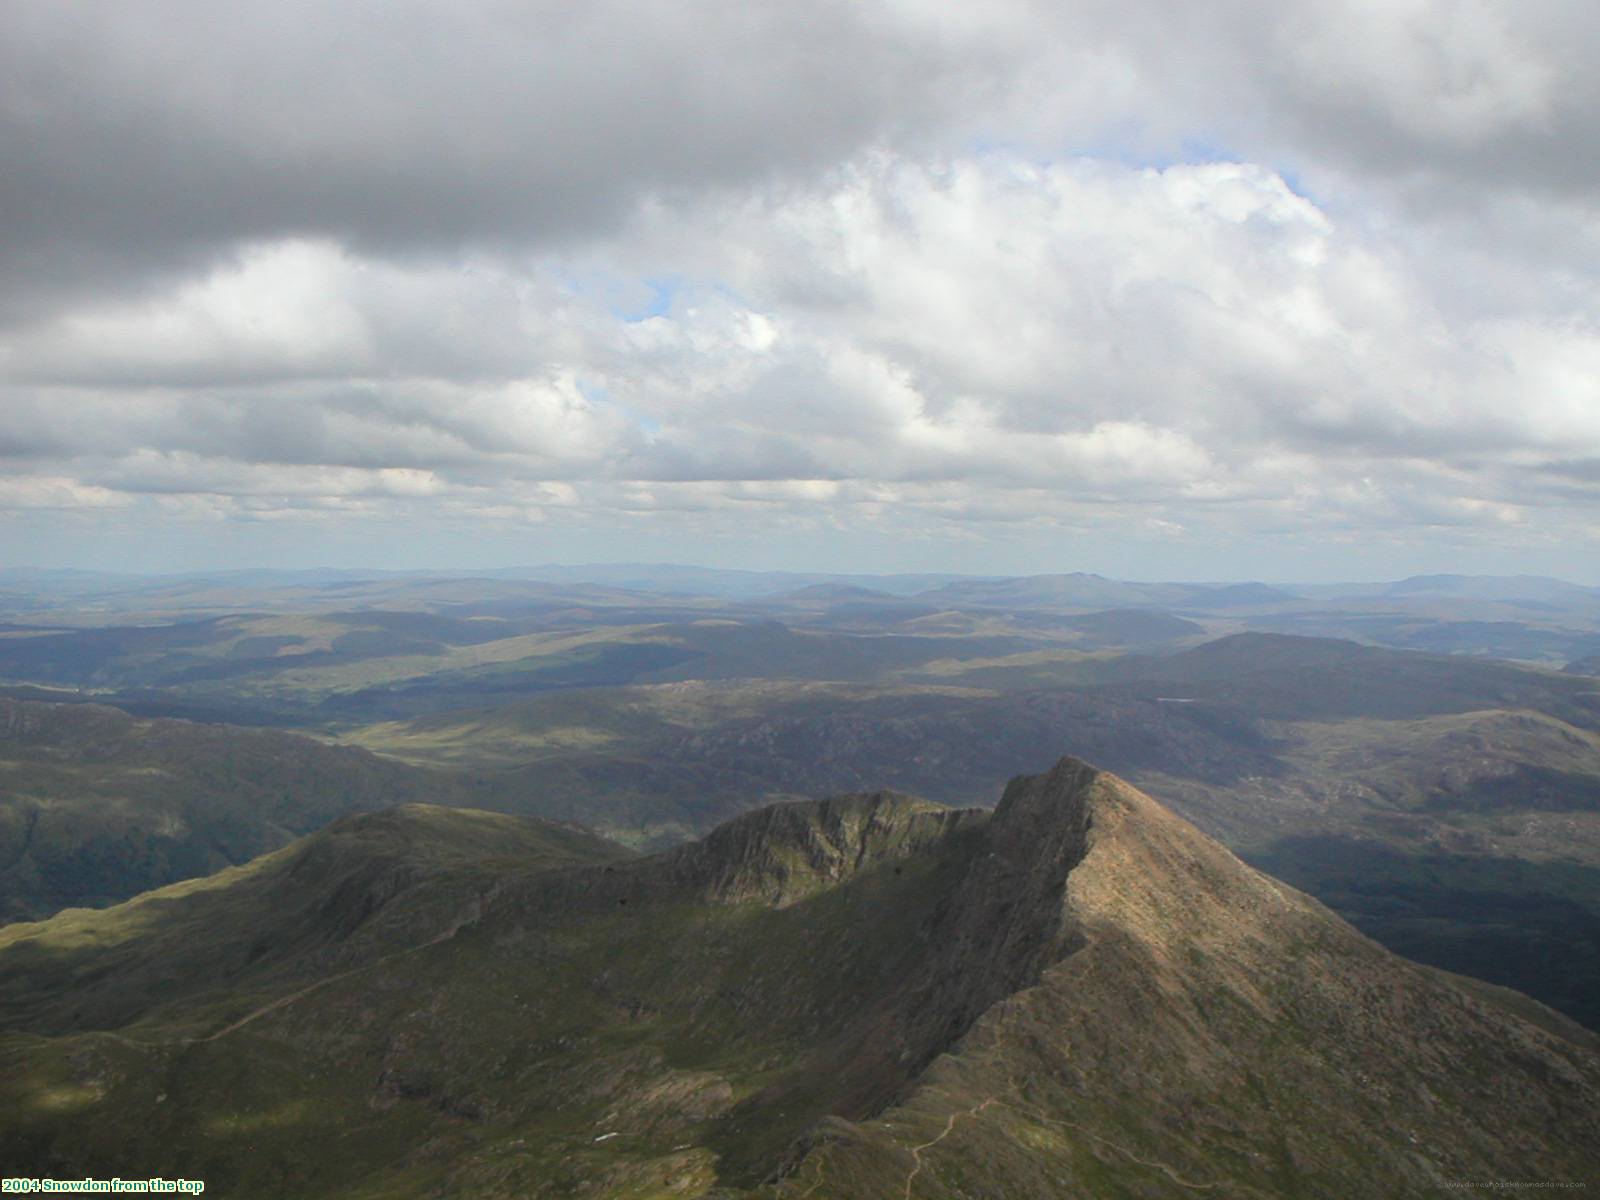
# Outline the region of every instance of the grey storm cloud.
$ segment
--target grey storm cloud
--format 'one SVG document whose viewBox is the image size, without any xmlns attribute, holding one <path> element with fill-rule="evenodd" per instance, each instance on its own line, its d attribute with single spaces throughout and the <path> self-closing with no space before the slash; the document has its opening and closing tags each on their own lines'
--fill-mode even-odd
<svg viewBox="0 0 1600 1200">
<path fill-rule="evenodd" d="M 119 278 L 179 273 L 241 241 L 316 234 L 387 254 L 481 243 L 558 242 L 612 228 L 640 199 L 814 176 L 869 143 L 1026 139 L 1052 150 L 1067 142 L 1215 140 L 1237 154 L 1263 147 L 1290 161 L 1432 182 L 1445 189 L 1554 191 L 1591 201 L 1600 175 L 1600 114 L 1591 53 L 1600 41 L 1600 10 L 1583 3 L 1490 4 L 1478 1 L 1172 5 L 1164 3 L 972 4 L 959 17 L 919 4 L 655 2 L 210 4 L 192 0 L 123 4 L 70 2 L 8 4 L 0 15 L 0 209 L 7 223 L 3 263 L 13 315 L 49 296 Z"/>
<path fill-rule="evenodd" d="M 1148 1 L 1103 7 L 1093 25 L 1149 80 L 1159 79 L 1168 103 L 1183 102 L 1220 137 L 1269 137 L 1279 152 L 1317 168 L 1331 166 L 1478 195 L 1484 191 L 1573 196 L 1591 202 L 1600 177 L 1600 84 L 1587 66 L 1600 42 L 1600 10 L 1575 0 L 1538 0 L 1514 6 L 1485 0 L 1397 0 L 1389 4 L 1293 2 L 1266 7 L 1244 0 L 1225 0 L 1175 9 Z"/>
<path fill-rule="evenodd" d="M 8 5 L 0 16 L 0 143 L 6 154 L 0 201 L 7 223 L 5 273 L 38 289 L 99 282 L 122 271 L 188 270 L 199 257 L 244 240 L 316 233 L 387 252 L 479 242 L 552 241 L 605 229 L 645 193 L 724 186 L 823 166 L 909 119 L 969 103 L 963 49 L 890 9 L 828 0 L 802 5 L 601 2 L 215 5 L 194 0 L 133 5 L 77 3 Z"/>
</svg>

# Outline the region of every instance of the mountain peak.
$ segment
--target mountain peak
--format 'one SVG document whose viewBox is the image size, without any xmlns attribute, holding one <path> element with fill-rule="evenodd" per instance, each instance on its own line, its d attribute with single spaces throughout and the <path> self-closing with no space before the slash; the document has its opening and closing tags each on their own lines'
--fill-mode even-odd
<svg viewBox="0 0 1600 1200">
<path fill-rule="evenodd" d="M 957 1197 L 974 1192 L 1035 1200 L 1063 1195 L 1434 1196 L 1451 1180 L 1590 1180 L 1600 1128 L 1600 1062 L 1590 1040 L 1528 1015 L 1535 1007 L 1397 959 L 1294 890 L 1266 878 L 1118 777 L 1069 757 L 1044 774 L 1013 779 L 993 815 L 881 791 L 776 805 L 729 822 L 698 845 L 643 859 L 544 853 L 548 830 L 526 827 L 527 847 L 510 856 L 502 818 L 419 808 L 349 821 L 309 845 L 350 851 L 319 872 L 268 869 L 302 857 L 292 848 L 257 870 L 218 877 L 186 898 L 62 916 L 0 946 L 0 1011 L 14 1027 L 0 1139 L 27 1174 L 107 1174 L 133 1159 L 172 1175 L 201 1159 L 210 1185 L 240 1193 L 574 1195 Z M 458 863 L 422 862 L 399 883 L 388 849 L 427 851 L 436 834 L 461 845 Z M 48 1010 L 30 1001 L 44 970 L 61 976 Z M 219 1104 L 217 1079 L 250 1081 Z M 374 843 L 382 851 L 374 874 L 359 859 Z M 269 945 L 253 927 L 282 927 Z M 84 1004 L 95 989 L 118 1003 Z"/>
<path fill-rule="evenodd" d="M 1096 785 L 1106 773 L 1078 758 L 1065 755 L 1049 771 L 1036 775 L 1015 777 L 1009 782 L 995 811 L 997 825 L 1052 823 L 1074 824 L 1087 818 Z"/>
</svg>

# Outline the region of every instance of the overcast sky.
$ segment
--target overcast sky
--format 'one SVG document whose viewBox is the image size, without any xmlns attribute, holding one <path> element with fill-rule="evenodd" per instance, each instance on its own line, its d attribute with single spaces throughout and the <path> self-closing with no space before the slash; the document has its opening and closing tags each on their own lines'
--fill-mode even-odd
<svg viewBox="0 0 1600 1200">
<path fill-rule="evenodd" d="M 837 570 L 1092 571 L 1137 578 L 1361 579 L 1440 570 L 1549 573 L 1600 584 L 1600 10 L 1591 0 L 1198 0 L 929 0 L 192 3 L 14 0 L 0 8 L 0 552 L 4 564 L 163 570 L 253 565 L 476 566 L 626 559 Z"/>
</svg>

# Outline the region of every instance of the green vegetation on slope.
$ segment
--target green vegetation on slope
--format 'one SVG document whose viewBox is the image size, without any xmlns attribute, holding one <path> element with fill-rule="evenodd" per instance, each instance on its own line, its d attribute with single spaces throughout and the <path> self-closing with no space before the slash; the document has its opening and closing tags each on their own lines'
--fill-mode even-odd
<svg viewBox="0 0 1600 1200">
<path fill-rule="evenodd" d="M 465 777 L 421 770 L 352 747 L 332 746 L 287 733 L 165 720 L 142 720 L 99 705 L 31 703 L 0 699 L 0 921 L 39 918 L 67 906 L 96 906 L 252 859 L 347 814 L 414 801 L 462 803 L 496 797 L 496 789 Z"/>
<path fill-rule="evenodd" d="M 1195 1188 L 1241 1197 L 1430 1196 L 1449 1179 L 1528 1178 L 1591 1182 L 1600 1070 L 1592 1038 L 1517 1001 L 1397 961 L 1294 892 L 1258 874 L 1121 782 L 1069 761 L 1046 776 L 1015 782 L 993 817 L 880 793 L 750 813 L 703 842 L 645 861 L 536 822 L 429 809 L 354 818 L 250 867 L 111 909 L 0 932 L 0 1152 L 16 1173 L 79 1177 L 127 1170 L 202 1178 L 220 1196 L 431 1196 L 1014 1197 L 1186 1195 Z"/>
</svg>

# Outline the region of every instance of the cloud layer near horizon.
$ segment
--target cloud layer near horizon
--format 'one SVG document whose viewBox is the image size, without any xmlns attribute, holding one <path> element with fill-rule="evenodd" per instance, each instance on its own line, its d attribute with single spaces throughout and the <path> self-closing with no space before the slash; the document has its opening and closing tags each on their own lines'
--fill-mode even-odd
<svg viewBox="0 0 1600 1200">
<path fill-rule="evenodd" d="M 595 546 L 640 527 L 681 558 L 712 536 L 768 544 L 846 529 L 857 546 L 920 539 L 931 561 L 979 539 L 1056 546 L 1081 536 L 1203 549 L 1238 573 L 1274 545 L 1343 545 L 1352 572 L 1366 544 L 1446 543 L 1517 570 L 1530 547 L 1592 555 L 1600 533 L 1600 107 L 1587 63 L 1600 23 L 1587 5 L 1453 3 L 1213 5 L 1180 17 L 1153 3 L 1036 6 L 1016 0 L 975 6 L 864 5 L 392 6 L 13 5 L 0 15 L 0 208 L 9 220 L 0 271 L 0 539 L 63 551 L 87 524 L 128 532 L 289 524 L 316 560 L 318 537 L 399 523 L 413 534 L 401 559 L 419 563 L 461 541 L 558 528 Z"/>
</svg>

